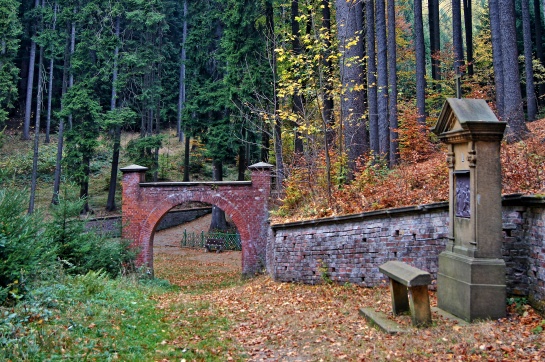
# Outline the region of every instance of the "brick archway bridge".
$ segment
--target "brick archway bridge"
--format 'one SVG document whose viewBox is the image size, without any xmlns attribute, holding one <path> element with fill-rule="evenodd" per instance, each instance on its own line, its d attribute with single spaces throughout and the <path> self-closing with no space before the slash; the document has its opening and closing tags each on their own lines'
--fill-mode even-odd
<svg viewBox="0 0 545 362">
<path fill-rule="evenodd" d="M 264 163 L 259 163 L 248 167 L 251 171 L 251 181 L 191 182 L 144 182 L 146 167 L 133 165 L 120 169 L 123 173 L 122 188 L 123 238 L 133 240 L 132 245 L 141 248 L 137 263 L 144 265 L 153 270 L 153 238 L 156 227 L 169 210 L 178 205 L 188 201 L 199 201 L 217 206 L 228 214 L 235 224 L 240 235 L 242 247 L 242 274 L 251 275 L 264 269 L 266 265 L 266 244 L 268 229 L 268 199 L 270 194 L 272 165 Z"/>
</svg>

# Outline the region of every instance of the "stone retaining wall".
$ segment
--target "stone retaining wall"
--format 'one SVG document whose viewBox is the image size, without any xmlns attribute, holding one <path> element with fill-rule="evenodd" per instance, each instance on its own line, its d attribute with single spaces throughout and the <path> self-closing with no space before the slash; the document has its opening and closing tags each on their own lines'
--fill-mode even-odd
<svg viewBox="0 0 545 362">
<path fill-rule="evenodd" d="M 206 207 L 202 208 L 181 210 L 171 210 L 166 214 L 157 226 L 156 231 L 158 231 L 177 226 L 192 221 L 205 215 L 211 213 L 211 207 Z M 86 228 L 94 230 L 100 233 L 106 234 L 112 237 L 121 237 L 121 216 L 111 216 L 109 217 L 97 218 L 88 220 L 86 223 Z"/>
<path fill-rule="evenodd" d="M 378 269 L 379 265 L 390 260 L 400 260 L 416 267 L 430 272 L 435 280 L 438 268 L 438 255 L 444 250 L 448 234 L 448 202 L 426 205 L 299 222 L 272 225 L 268 251 L 268 271 L 278 281 L 298 282 L 314 284 L 329 280 L 340 283 L 348 282 L 367 287 L 382 284 L 387 279 Z M 504 198 L 503 215 L 503 255 L 507 269 L 507 291 L 509 295 L 525 296 L 538 301 L 545 300 L 545 204 L 541 199 L 533 197 L 521 197 L 517 195 Z"/>
</svg>

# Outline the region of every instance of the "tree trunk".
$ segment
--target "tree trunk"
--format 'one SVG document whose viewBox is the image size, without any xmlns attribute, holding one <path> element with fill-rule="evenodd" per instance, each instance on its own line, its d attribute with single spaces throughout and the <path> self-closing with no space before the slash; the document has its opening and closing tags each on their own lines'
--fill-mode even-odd
<svg viewBox="0 0 545 362">
<path fill-rule="evenodd" d="M 27 87 L 25 107 L 25 115 L 24 119 L 22 139 L 25 140 L 30 140 L 30 127 L 32 104 L 32 98 L 34 82 L 35 63 L 36 53 L 36 42 L 32 38 L 31 43 L 29 62 L 29 67 L 28 72 Z M 40 4 L 39 0 L 35 0 L 35 4 L 34 8 L 37 9 L 39 8 Z M 34 36 L 38 35 L 37 34 L 36 29 L 38 25 L 35 25 Z"/>
<path fill-rule="evenodd" d="M 378 53 L 377 54 L 377 100 L 379 135 L 379 154 L 382 159 L 389 160 L 390 137 L 388 111 L 388 72 L 386 18 L 386 8 L 385 0 L 376 0 L 376 32 Z"/>
<path fill-rule="evenodd" d="M 525 124 L 520 84 L 520 80 L 517 45 L 515 19 L 515 5 L 514 0 L 498 0 L 500 18 L 501 40 L 503 59 L 504 93 L 504 119 L 508 124 L 506 138 L 508 142 L 515 142 L 524 138 L 528 131 Z"/>
<path fill-rule="evenodd" d="M 490 20 L 491 36 L 493 56 L 495 91 L 496 107 L 497 113 L 500 119 L 503 119 L 504 115 L 504 87 L 503 64 L 503 59 L 501 39 L 500 19 L 499 16 L 498 0 L 489 0 Z"/>
<path fill-rule="evenodd" d="M 340 70 L 342 93 L 340 102 L 341 112 L 341 121 L 343 129 L 344 146 L 348 161 L 348 177 L 351 178 L 356 165 L 356 160 L 368 150 L 368 142 L 364 120 L 365 114 L 365 106 L 363 101 L 365 98 L 363 89 L 365 81 L 361 64 L 364 51 L 363 43 L 359 34 L 363 31 L 362 16 L 362 3 L 351 4 L 343 0 L 336 0 L 336 6 L 337 10 L 336 14 L 339 45 L 339 52 L 341 53 Z"/>
<path fill-rule="evenodd" d="M 375 40 L 375 11 L 374 0 L 370 0 L 365 3 L 365 17 L 366 51 L 365 51 L 367 58 L 367 92 L 368 108 L 369 130 L 369 142 L 371 152 L 376 156 L 380 154 L 379 139 L 378 112 L 377 71 L 376 59 Z M 346 82 L 350 81 L 348 78 Z"/>
<path fill-rule="evenodd" d="M 217 231 L 223 231 L 227 230 L 227 224 L 224 211 L 218 207 L 214 205 L 212 209 L 212 218 L 210 227 L 209 232 Z M 223 181 L 222 169 L 223 165 L 222 161 L 214 160 L 213 163 L 213 181 Z"/>
<path fill-rule="evenodd" d="M 190 137 L 187 133 L 184 138 L 185 140 L 184 151 L 184 170 L 183 181 L 185 182 L 189 182 L 190 180 L 190 175 L 189 170 L 190 164 L 189 166 L 190 158 Z"/>
<path fill-rule="evenodd" d="M 50 56 L 49 68 L 48 89 L 47 113 L 46 130 L 45 139 L 44 143 L 49 144 L 50 142 L 51 115 L 52 111 L 52 97 L 54 74 L 54 45 L 55 44 L 51 43 L 50 48 L 51 53 Z M 54 5 L 54 14 L 52 26 L 52 31 L 54 32 L 56 28 L 56 18 L 58 7 L 56 1 Z"/>
<path fill-rule="evenodd" d="M 74 20 L 71 24 L 70 48 L 70 62 L 69 77 L 68 86 L 69 90 L 73 86 L 74 82 L 74 76 L 72 66 L 72 58 L 75 52 L 76 24 Z M 72 115 L 71 113 L 68 117 L 69 130 L 70 129 L 72 129 Z M 76 13 L 76 8 L 74 8 L 74 16 Z"/>
<path fill-rule="evenodd" d="M 472 9 L 472 0 L 463 0 L 464 14 L 465 33 L 466 37 L 467 71 L 469 76 L 473 76 L 474 72 L 473 65 L 473 32 Z"/>
<path fill-rule="evenodd" d="M 543 38 L 542 15 L 540 9 L 540 0 L 534 0 L 535 28 L 534 26 L 535 34 L 536 54 L 536 58 L 540 61 L 542 65 L 545 65 L 545 58 L 543 48 Z M 541 82 L 538 88 L 538 100 L 542 99 L 543 96 L 545 96 L 545 83 Z"/>
<path fill-rule="evenodd" d="M 237 180 L 240 181 L 244 181 L 246 168 L 247 168 L 246 149 L 246 131 L 243 127 L 241 139 L 238 152 L 238 176 Z M 262 154 L 261 157 L 263 156 Z"/>
<path fill-rule="evenodd" d="M 41 66 L 43 62 L 43 47 L 40 46 L 38 68 L 38 84 L 36 105 L 35 122 L 34 148 L 33 151 L 33 163 L 31 179 L 31 186 L 29 206 L 28 210 L 28 214 L 32 214 L 34 210 L 35 202 L 35 197 L 37 182 L 38 163 L 39 149 L 39 141 L 40 125 L 41 117 L 42 95 L 42 71 Z"/>
<path fill-rule="evenodd" d="M 180 57 L 179 91 L 178 105 L 177 126 L 177 134 L 180 142 L 182 142 L 184 137 L 184 133 L 182 129 L 182 115 L 184 106 L 186 99 L 186 58 L 187 60 L 186 51 L 187 29 L 187 15 L 188 11 L 187 4 L 187 0 L 183 0 L 183 5 L 182 45 Z"/>
<path fill-rule="evenodd" d="M 416 99 L 418 118 L 418 122 L 423 125 L 424 125 L 426 121 L 425 98 L 426 79 L 425 78 L 425 52 L 423 28 L 422 7 L 422 0 L 414 0 L 414 29 L 415 45 L 416 67 Z"/>
<path fill-rule="evenodd" d="M 59 204 L 59 199 L 60 183 L 62 167 L 62 158 L 64 138 L 64 119 L 60 118 L 58 133 L 57 149 L 56 162 L 54 174 L 54 180 L 53 193 L 51 203 L 55 205 Z M 68 87 L 69 56 L 70 42 L 68 39 L 65 48 L 64 56 L 63 77 L 62 81 L 61 100 L 61 111 L 63 108 L 63 99 Z"/>
<path fill-rule="evenodd" d="M 114 132 L 114 138 L 112 160 L 109 188 L 106 210 L 108 211 L 112 211 L 116 210 L 115 197 L 117 186 L 117 179 L 119 163 L 120 144 L 121 136 L 121 125 L 116 125 Z M 110 107 L 112 111 L 116 109 L 117 99 L 117 85 L 116 85 L 118 77 L 118 65 L 119 45 L 117 44 L 114 50 L 114 59 L 112 79 L 112 89 Z M 119 41 L 120 29 L 120 18 L 116 16 L 115 33 L 116 41 Z"/>
<path fill-rule="evenodd" d="M 434 89 L 439 90 L 441 87 L 439 83 L 441 79 L 440 65 L 440 61 L 437 53 L 440 51 L 440 29 L 439 6 L 439 0 L 428 0 L 428 13 L 429 23 L 430 45 L 430 51 L 432 79 L 437 82 L 434 85 Z"/>
<path fill-rule="evenodd" d="M 389 118 L 390 144 L 390 155 L 389 164 L 391 168 L 398 163 L 399 155 L 399 147 L 397 129 L 398 129 L 397 106 L 397 58 L 396 35 L 395 16 L 396 12 L 395 7 L 395 0 L 388 0 L 387 14 L 388 20 L 388 71 L 390 91 L 388 101 L 389 112 L 388 110 Z"/>
<path fill-rule="evenodd" d="M 331 53 L 331 17 L 330 0 L 322 0 L 321 4 L 322 8 L 322 28 L 325 30 L 326 34 L 324 41 L 324 45 L 326 48 L 323 64 L 325 77 L 324 76 L 323 93 L 323 105 L 322 116 L 326 123 L 326 132 L 325 137 L 328 148 L 334 147 L 336 135 L 334 130 L 335 122 L 333 88 L 329 79 L 333 76 L 334 72 L 333 64 L 329 57 Z"/>
<path fill-rule="evenodd" d="M 300 35 L 299 23 L 296 18 L 299 16 L 299 8 L 297 0 L 291 0 L 291 18 L 292 42 L 292 46 L 293 52 L 296 56 L 301 54 Z M 297 115 L 298 123 L 305 119 L 304 112 L 304 103 L 303 96 L 299 93 L 299 89 L 296 89 L 293 98 L 293 112 Z M 298 128 L 298 124 L 294 124 L 295 134 L 295 139 L 294 150 L 296 154 L 303 155 L 304 149 L 302 136 Z"/>
<path fill-rule="evenodd" d="M 453 37 L 454 59 L 454 70 L 461 69 L 464 64 L 464 60 L 462 31 L 461 10 L 461 0 L 452 0 L 452 29 Z"/>
<path fill-rule="evenodd" d="M 529 0 L 522 0 L 522 15 L 523 37 L 525 64 L 526 92 L 527 118 L 530 122 L 536 120 L 537 110 L 537 102 L 535 92 L 533 66 L 533 60 L 531 32 L 531 21 L 529 5 Z"/>
<path fill-rule="evenodd" d="M 84 174 L 80 184 L 80 199 L 84 199 L 84 203 L 82 207 L 81 214 L 86 214 L 90 212 L 90 209 L 88 201 L 89 191 L 90 161 L 91 162 L 90 152 L 83 152 L 82 164 L 85 166 L 83 170 Z"/>
<path fill-rule="evenodd" d="M 271 69 L 273 80 L 272 84 L 273 88 L 273 138 L 275 157 L 276 168 L 275 185 L 277 192 L 281 192 L 283 188 L 283 182 L 285 177 L 283 157 L 282 134 L 281 136 L 282 122 L 278 116 L 279 106 L 279 102 L 277 94 L 277 87 L 278 83 L 277 76 L 276 44 L 273 3 L 272 0 L 267 0 L 265 3 L 265 7 L 267 28 L 267 32 L 269 40 L 268 49 L 271 65 Z"/>
</svg>

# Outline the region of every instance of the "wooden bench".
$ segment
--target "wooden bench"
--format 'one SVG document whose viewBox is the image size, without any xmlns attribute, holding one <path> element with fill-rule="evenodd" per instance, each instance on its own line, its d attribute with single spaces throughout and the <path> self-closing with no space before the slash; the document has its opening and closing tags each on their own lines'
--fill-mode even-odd
<svg viewBox="0 0 545 362">
<path fill-rule="evenodd" d="M 392 307 L 394 315 L 401 314 L 410 311 L 412 319 L 413 326 L 423 327 L 431 325 L 432 321 L 428 291 L 428 285 L 431 284 L 431 275 L 427 272 L 421 270 L 404 263 L 397 261 L 390 261 L 378 267 L 380 271 L 389 277 L 392 302 Z"/>
<path fill-rule="evenodd" d="M 212 252 L 210 251 L 214 250 L 218 253 L 219 253 L 223 251 L 225 246 L 225 242 L 223 239 L 215 238 L 210 238 L 206 239 L 205 247 L 207 252 Z"/>
</svg>

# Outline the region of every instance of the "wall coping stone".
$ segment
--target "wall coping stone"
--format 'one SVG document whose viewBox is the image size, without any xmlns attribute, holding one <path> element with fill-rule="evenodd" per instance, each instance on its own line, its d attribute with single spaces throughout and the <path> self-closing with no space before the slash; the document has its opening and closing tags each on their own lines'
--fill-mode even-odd
<svg viewBox="0 0 545 362">
<path fill-rule="evenodd" d="M 160 187 L 181 186 L 251 186 L 253 181 L 193 181 L 191 182 L 151 182 L 139 183 L 140 187 Z"/>
<path fill-rule="evenodd" d="M 448 209 L 448 202 L 439 202 L 436 203 L 420 205 L 372 211 L 356 214 L 345 215 L 309 220 L 299 221 L 280 224 L 272 224 L 271 227 L 273 229 L 299 227 L 304 226 L 331 223 L 351 222 L 371 217 L 387 217 L 391 215 L 397 215 L 407 213 L 426 212 L 432 210 L 439 210 Z"/>
</svg>

